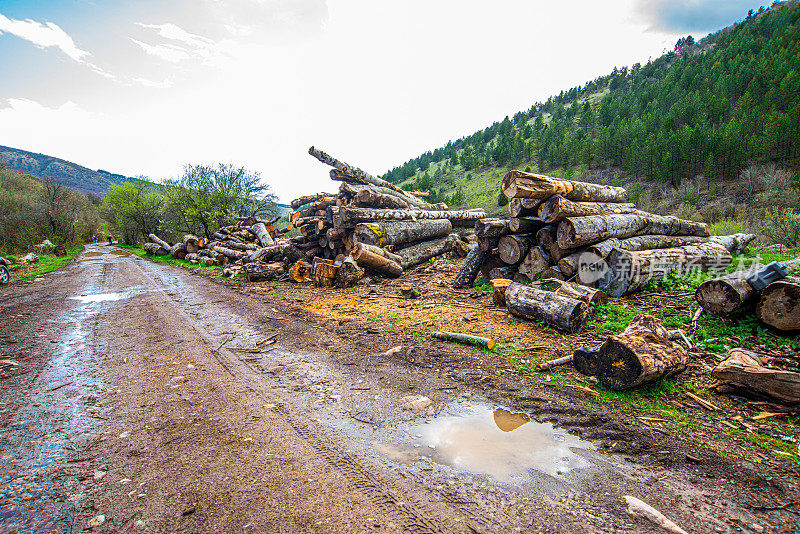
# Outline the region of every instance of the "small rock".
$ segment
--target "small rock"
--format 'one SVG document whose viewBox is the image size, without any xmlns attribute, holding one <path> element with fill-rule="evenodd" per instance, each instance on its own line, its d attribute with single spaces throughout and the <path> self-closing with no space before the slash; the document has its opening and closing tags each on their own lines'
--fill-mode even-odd
<svg viewBox="0 0 800 534">
<path fill-rule="evenodd" d="M 129 431 L 123 431 L 118 437 L 123 439 L 129 437 L 130 434 Z"/>
<path fill-rule="evenodd" d="M 143 528 L 145 527 L 145 523 L 142 519 L 135 521 L 134 526 L 134 527 L 139 528 Z"/>
<path fill-rule="evenodd" d="M 124 478 L 118 482 L 121 484 L 127 484 L 131 482 L 131 479 L 127 478 Z"/>
<path fill-rule="evenodd" d="M 91 528 L 98 527 L 96 526 L 101 526 L 105 521 L 105 516 L 103 515 L 97 515 L 89 520 L 86 525 Z"/>
<path fill-rule="evenodd" d="M 94 472 L 93 477 L 95 481 L 100 481 L 106 475 L 106 471 L 94 470 Z"/>
<path fill-rule="evenodd" d="M 428 397 L 417 395 L 413 396 L 405 396 L 400 399 L 402 409 L 418 412 L 428 409 L 432 405 L 432 401 Z"/>
</svg>

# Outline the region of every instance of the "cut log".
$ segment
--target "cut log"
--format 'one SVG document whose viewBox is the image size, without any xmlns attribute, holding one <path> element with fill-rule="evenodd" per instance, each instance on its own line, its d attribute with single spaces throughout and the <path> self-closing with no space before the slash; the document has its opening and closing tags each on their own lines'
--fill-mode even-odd
<svg viewBox="0 0 800 534">
<path fill-rule="evenodd" d="M 315 287 L 333 287 L 334 282 L 338 269 L 333 260 L 327 259 L 317 258 L 312 265 L 312 276 Z"/>
<path fill-rule="evenodd" d="M 630 214 L 597 215 L 582 217 L 569 217 L 564 219 L 558 224 L 557 239 L 559 246 L 563 249 L 568 249 L 599 242 L 613 237 L 620 238 L 625 238 L 637 235 L 655 234 L 709 237 L 708 224 L 688 221 L 669 216 L 661 216 L 638 211 Z"/>
<path fill-rule="evenodd" d="M 548 252 L 542 246 L 536 246 L 531 248 L 524 258 L 519 267 L 518 272 L 528 277 L 529 280 L 533 280 L 540 276 L 544 271 L 552 265 L 552 260 Z"/>
<path fill-rule="evenodd" d="M 199 263 L 199 260 L 200 256 L 196 253 L 187 253 L 184 259 L 192 263 Z"/>
<path fill-rule="evenodd" d="M 244 243 L 232 241 L 228 241 L 223 245 L 232 249 L 241 251 L 249 253 L 258 249 L 259 248 L 256 244 L 252 243 Z"/>
<path fill-rule="evenodd" d="M 509 228 L 512 233 L 534 233 L 545 225 L 539 219 L 525 218 L 511 218 L 509 221 Z"/>
<path fill-rule="evenodd" d="M 509 220 L 496 218 L 483 218 L 476 221 L 474 227 L 477 238 L 498 238 L 511 232 L 510 231 Z"/>
<path fill-rule="evenodd" d="M 243 259 L 247 255 L 246 252 L 218 245 L 213 246 L 214 251 L 224 256 L 233 261 L 237 261 Z"/>
<path fill-rule="evenodd" d="M 624 188 L 559 179 L 544 175 L 528 173 L 516 170 L 512 170 L 505 175 L 502 182 L 502 191 L 509 198 L 523 198 L 546 199 L 554 195 L 560 195 L 570 200 L 590 202 L 627 202 L 628 198 L 627 192 Z"/>
<path fill-rule="evenodd" d="M 359 242 L 381 247 L 429 239 L 431 238 L 449 235 L 452 230 L 452 225 L 448 219 L 422 219 L 424 220 L 386 221 L 357 224 L 355 228 L 355 239 Z"/>
<path fill-rule="evenodd" d="M 543 201 L 538 210 L 538 215 L 541 220 L 546 223 L 554 223 L 566 217 L 633 213 L 637 211 L 635 204 L 631 203 L 617 202 L 578 202 L 567 199 L 560 195 L 556 195 L 544 201 Z"/>
<path fill-rule="evenodd" d="M 566 281 L 567 278 L 556 265 L 552 265 L 544 270 L 541 274 L 541 278 L 563 281 Z"/>
<path fill-rule="evenodd" d="M 549 250 L 552 245 L 555 241 L 555 227 L 551 226 L 546 226 L 539 229 L 536 234 L 536 244 L 545 249 L 545 250 Z"/>
<path fill-rule="evenodd" d="M 757 235 L 751 234 L 737 233 L 737 234 L 718 236 L 713 236 L 709 239 L 716 241 L 722 245 L 733 255 L 737 255 L 743 253 L 747 248 L 751 242 L 757 238 Z"/>
<path fill-rule="evenodd" d="M 452 251 L 457 258 L 465 258 L 470 250 L 470 245 L 458 234 L 454 234 L 457 236 L 457 240 L 453 245 Z"/>
<path fill-rule="evenodd" d="M 730 265 L 732 258 L 729 252 L 720 244 L 709 241 L 708 242 L 665 249 L 634 251 L 622 251 L 615 248 L 607 258 L 608 270 L 604 275 L 599 287 L 612 297 L 619 297 L 630 294 L 641 289 L 651 281 L 663 278 L 676 271 L 686 275 L 693 270 L 710 271 L 720 271 Z"/>
<path fill-rule="evenodd" d="M 311 264 L 301 260 L 299 260 L 294 263 L 289 272 L 290 276 L 290 280 L 299 283 L 301 283 L 310 278 L 311 268 Z"/>
<path fill-rule="evenodd" d="M 703 282 L 698 288 L 695 293 L 696 300 L 705 311 L 717 315 L 726 315 L 742 308 L 754 301 L 758 293 L 745 279 L 760 269 L 764 265 L 754 265 L 747 269 L 742 270 Z M 790 273 L 800 265 L 800 257 L 786 262 Z"/>
<path fill-rule="evenodd" d="M 486 251 L 481 250 L 478 246 L 473 246 L 464 260 L 460 269 L 454 279 L 452 286 L 457 289 L 473 287 L 476 278 L 480 270 L 488 255 Z"/>
<path fill-rule="evenodd" d="M 599 305 L 608 303 L 608 296 L 602 291 L 588 287 L 583 285 L 552 278 L 543 278 L 543 281 L 554 281 L 558 286 L 555 293 L 562 295 L 584 302 L 588 305 Z"/>
<path fill-rule="evenodd" d="M 567 278 L 571 278 L 577 273 L 581 255 L 580 251 L 563 257 L 557 261 L 557 265 L 559 269 Z"/>
<path fill-rule="evenodd" d="M 164 248 L 158 244 L 153 242 L 148 242 L 143 245 L 143 248 L 146 253 L 153 255 L 159 255 L 157 256 L 165 255 L 170 255 L 170 250 Z"/>
<path fill-rule="evenodd" d="M 398 255 L 386 250 L 386 249 L 379 247 L 362 243 L 361 244 L 361 248 L 388 259 L 398 264 L 402 263 L 402 258 Z"/>
<path fill-rule="evenodd" d="M 499 238 L 495 237 L 478 237 L 477 240 L 477 244 L 480 249 L 485 252 L 489 252 L 494 249 L 498 248 Z"/>
<path fill-rule="evenodd" d="M 154 234 L 150 233 L 148 237 L 154 243 L 158 245 L 162 248 L 168 251 L 171 249 L 171 245 L 164 241 Z"/>
<path fill-rule="evenodd" d="M 341 207 L 338 211 L 340 226 L 349 227 L 355 226 L 358 222 L 395 221 L 430 219 L 448 219 L 455 226 L 472 226 L 476 220 L 485 218 L 486 214 L 483 210 L 448 211 L 442 210 L 407 210 L 379 209 L 352 207 Z"/>
<path fill-rule="evenodd" d="M 174 244 L 170 249 L 170 253 L 174 258 L 179 259 L 184 259 L 187 253 L 185 248 L 182 242 Z"/>
<path fill-rule="evenodd" d="M 298 198 L 291 201 L 290 205 L 292 209 L 296 210 L 302 206 L 308 204 L 317 200 L 321 198 L 335 196 L 335 194 L 329 193 L 318 193 L 310 195 L 302 196 Z"/>
<path fill-rule="evenodd" d="M 488 254 L 484 262 L 480 268 L 480 274 L 485 278 L 489 279 L 491 271 L 499 267 L 507 266 L 499 257 L 495 252 Z"/>
<path fill-rule="evenodd" d="M 514 218 L 527 217 L 538 217 L 538 209 L 542 201 L 541 199 L 513 198 L 509 200 L 508 208 L 510 217 Z"/>
<path fill-rule="evenodd" d="M 407 247 L 397 252 L 397 254 L 401 259 L 401 266 L 403 270 L 407 270 L 428 260 L 451 251 L 459 240 L 457 234 L 450 234 L 444 237 L 424 241 Z"/>
<path fill-rule="evenodd" d="M 195 235 L 187 234 L 183 236 L 182 241 L 187 254 L 197 253 L 200 247 L 198 245 L 198 239 Z"/>
<path fill-rule="evenodd" d="M 800 278 L 788 277 L 769 284 L 762 292 L 756 308 L 756 314 L 761 321 L 781 331 L 791 331 L 800 330 Z"/>
<path fill-rule="evenodd" d="M 667 330 L 658 319 L 646 314 L 635 317 L 622 334 L 611 336 L 602 344 L 592 367 L 600 383 L 614 390 L 623 390 L 638 386 L 682 372 L 690 360 L 685 348 L 677 342 L 669 340 Z M 578 368 L 576 356 L 576 369 Z"/>
<path fill-rule="evenodd" d="M 509 234 L 500 238 L 498 242 L 498 254 L 501 260 L 508 264 L 517 264 L 521 262 L 529 252 L 534 242 L 535 238 L 535 234 Z"/>
<path fill-rule="evenodd" d="M 275 244 L 274 240 L 268 231 L 266 226 L 263 222 L 259 222 L 251 226 L 251 228 L 256 235 L 259 242 L 262 247 L 269 247 Z"/>
<path fill-rule="evenodd" d="M 728 351 L 727 356 L 712 372 L 712 377 L 728 388 L 761 399 L 765 398 L 778 403 L 790 406 L 796 406 L 800 404 L 800 373 L 766 367 L 766 358 L 754 352 L 739 348 L 735 348 Z"/>
<path fill-rule="evenodd" d="M 403 270 L 400 264 L 384 256 L 377 253 L 360 243 L 356 243 L 351 251 L 351 255 L 358 265 L 363 267 L 369 270 L 386 276 L 395 278 L 401 275 Z"/>
<path fill-rule="evenodd" d="M 489 272 L 489 280 L 493 281 L 496 279 L 512 279 L 517 272 L 520 265 L 504 265 L 504 266 L 492 268 Z"/>
<path fill-rule="evenodd" d="M 513 283 L 511 279 L 503 278 L 496 278 L 491 281 L 493 288 L 493 301 L 498 307 L 502 308 L 506 308 L 505 292 L 508 286 Z"/>
<path fill-rule="evenodd" d="M 351 287 L 357 283 L 364 277 L 365 271 L 360 267 L 352 257 L 348 256 L 341 263 L 338 268 L 334 282 L 334 287 L 341 288 Z"/>
<path fill-rule="evenodd" d="M 586 305 L 581 301 L 550 292 L 516 283 L 512 283 L 506 289 L 505 296 L 507 309 L 514 315 L 532 321 L 543 321 L 560 330 L 572 333 L 578 332 L 583 326 L 586 319 Z"/>
<path fill-rule="evenodd" d="M 244 267 L 248 282 L 253 282 L 273 280 L 281 276 L 286 272 L 282 263 L 271 263 L 267 264 L 257 263 L 247 263 Z"/>
<path fill-rule="evenodd" d="M 448 332 L 435 332 L 431 335 L 434 339 L 451 342 L 466 344 L 490 350 L 494 349 L 495 343 L 493 339 L 467 334 Z"/>
</svg>

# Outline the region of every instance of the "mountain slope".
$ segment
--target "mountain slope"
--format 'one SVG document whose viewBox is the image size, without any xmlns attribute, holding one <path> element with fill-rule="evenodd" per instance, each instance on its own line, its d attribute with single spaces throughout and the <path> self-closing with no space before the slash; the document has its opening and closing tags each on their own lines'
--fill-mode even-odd
<svg viewBox="0 0 800 534">
<path fill-rule="evenodd" d="M 42 178 L 50 178 L 56 182 L 85 193 L 91 193 L 102 196 L 111 186 L 125 181 L 130 178 L 117 174 L 113 174 L 102 170 L 95 171 L 68 161 L 53 157 L 4 146 L 0 146 L 0 162 L 10 169 Z"/>
<path fill-rule="evenodd" d="M 519 168 L 594 181 L 619 181 L 632 188 L 638 183 L 686 190 L 687 201 L 696 205 L 703 193 L 711 196 L 739 177 L 751 163 L 772 163 L 784 167 L 796 167 L 800 158 L 800 7 L 795 0 L 747 14 L 743 21 L 696 42 L 690 37 L 679 39 L 674 50 L 644 65 L 635 64 L 571 89 L 489 127 L 413 159 L 387 173 L 384 178 L 409 189 L 430 189 L 436 199 L 459 205 L 478 206 L 498 211 L 499 179 L 508 168 Z M 700 175 L 704 178 L 703 187 L 694 183 Z"/>
</svg>

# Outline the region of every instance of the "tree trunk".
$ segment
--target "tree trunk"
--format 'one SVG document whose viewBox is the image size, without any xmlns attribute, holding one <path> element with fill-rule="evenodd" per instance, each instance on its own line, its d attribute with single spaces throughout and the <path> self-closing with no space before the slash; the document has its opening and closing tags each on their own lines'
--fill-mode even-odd
<svg viewBox="0 0 800 534">
<path fill-rule="evenodd" d="M 510 217 L 514 218 L 529 217 L 538 217 L 538 209 L 542 201 L 539 199 L 516 198 L 509 199 L 508 209 Z"/>
<path fill-rule="evenodd" d="M 509 220 L 496 218 L 483 218 L 475 222 L 475 233 L 478 238 L 498 238 L 511 232 L 510 231 Z"/>
<path fill-rule="evenodd" d="M 292 209 L 296 210 L 302 206 L 309 204 L 321 198 L 336 196 L 331 193 L 317 193 L 310 195 L 302 196 L 298 198 L 291 201 L 290 205 Z"/>
<path fill-rule="evenodd" d="M 568 200 L 560 195 L 556 195 L 542 202 L 539 207 L 538 214 L 540 219 L 546 223 L 553 223 L 567 217 L 633 213 L 637 211 L 635 204 L 631 203 L 613 202 L 609 203 L 599 202 L 579 202 Z"/>
<path fill-rule="evenodd" d="M 379 247 L 362 243 L 359 245 L 364 249 L 378 255 L 388 259 L 398 264 L 402 264 L 402 259 L 399 255 L 386 250 L 386 249 Z"/>
<path fill-rule="evenodd" d="M 236 250 L 219 245 L 215 245 L 213 248 L 214 251 L 228 258 L 233 261 L 237 261 L 243 258 L 247 255 L 244 251 Z"/>
<path fill-rule="evenodd" d="M 149 234 L 149 239 L 154 243 L 158 245 L 162 248 L 168 251 L 172 248 L 171 247 L 168 243 L 164 241 L 154 234 L 150 233 L 152 234 Z"/>
<path fill-rule="evenodd" d="M 589 202 L 627 202 L 628 198 L 627 191 L 621 187 L 607 186 L 596 184 L 557 179 L 552 177 L 513 170 L 505 175 L 502 182 L 502 191 L 509 198 L 522 198 L 545 199 L 558 194 L 570 200 Z"/>
<path fill-rule="evenodd" d="M 170 255 L 170 249 L 165 249 L 157 243 L 145 243 L 143 247 L 146 253 L 153 255 L 157 255 L 159 256 L 166 255 Z"/>
<path fill-rule="evenodd" d="M 436 210 L 405 210 L 379 209 L 352 207 L 341 207 L 338 211 L 338 219 L 341 227 L 351 227 L 360 222 L 393 221 L 428 219 L 449 219 L 453 226 L 467 226 L 474 225 L 476 220 L 482 219 L 486 216 L 483 210 L 450 211 Z"/>
<path fill-rule="evenodd" d="M 179 259 L 184 259 L 187 253 L 185 248 L 182 242 L 174 244 L 170 249 L 170 253 L 174 258 Z"/>
<path fill-rule="evenodd" d="M 577 273 L 580 259 L 582 253 L 573 253 L 558 260 L 557 265 L 559 269 L 567 278 L 571 278 Z"/>
<path fill-rule="evenodd" d="M 494 349 L 495 343 L 493 339 L 466 334 L 447 332 L 434 332 L 432 335 L 433 338 L 439 340 L 459 343 L 471 345 L 490 350 Z"/>
<path fill-rule="evenodd" d="M 659 320 L 650 315 L 641 315 L 635 317 L 622 334 L 611 336 L 601 346 L 594 364 L 595 373 L 601 384 L 615 390 L 623 390 L 642 385 L 684 371 L 689 362 L 689 355 L 682 345 L 669 340 L 667 330 Z"/>
<path fill-rule="evenodd" d="M 781 331 L 794 331 L 800 329 L 800 278 L 788 277 L 769 284 L 762 292 L 756 308 L 756 314 L 761 321 Z"/>
<path fill-rule="evenodd" d="M 541 220 L 530 218 L 511 218 L 509 221 L 509 228 L 512 233 L 534 233 L 544 226 Z"/>
<path fill-rule="evenodd" d="M 736 234 L 721 236 L 713 236 L 709 239 L 716 241 L 722 245 L 733 255 L 741 254 L 748 247 L 751 242 L 757 238 L 757 235 L 751 234 L 738 233 Z"/>
<path fill-rule="evenodd" d="M 451 234 L 447 236 L 426 241 L 412 245 L 397 252 L 401 259 L 401 268 L 405 270 L 420 264 L 432 258 L 446 253 L 452 250 L 454 246 L 459 240 L 456 234 Z"/>
<path fill-rule="evenodd" d="M 232 241 L 228 241 L 223 244 L 227 247 L 235 250 L 239 250 L 245 252 L 254 251 L 258 249 L 259 247 L 253 243 L 244 243 Z"/>
<path fill-rule="evenodd" d="M 254 250 L 247 258 L 247 262 L 266 261 L 275 261 L 286 255 L 286 251 L 293 245 L 278 244 L 280 245 L 273 245 L 269 247 L 264 247 Z"/>
<path fill-rule="evenodd" d="M 361 266 L 371 271 L 376 272 L 385 276 L 395 278 L 400 276 L 403 270 L 400 264 L 367 248 L 362 243 L 356 243 L 351 252 L 353 259 Z"/>
<path fill-rule="evenodd" d="M 560 270 L 557 265 L 551 265 L 544 270 L 541 274 L 541 279 L 549 279 L 562 281 L 566 281 L 567 278 Z"/>
<path fill-rule="evenodd" d="M 563 219 L 558 225 L 557 240 L 559 245 L 563 250 L 600 242 L 613 237 L 624 238 L 646 234 L 655 234 L 709 237 L 708 224 L 683 220 L 670 216 L 666 217 L 642 212 L 637 212 L 630 214 L 597 215 L 582 217 L 571 217 Z"/>
<path fill-rule="evenodd" d="M 489 252 L 498 247 L 499 242 L 499 238 L 495 237 L 478 237 L 477 240 L 477 244 L 480 249 L 485 252 Z"/>
<path fill-rule="evenodd" d="M 766 367 L 766 358 L 754 352 L 739 348 L 735 348 L 728 351 L 726 359 L 719 364 L 712 372 L 711 376 L 723 385 L 730 389 L 760 398 L 766 398 L 784 405 L 793 406 L 800 404 L 800 373 Z"/>
<path fill-rule="evenodd" d="M 488 253 L 482 250 L 477 246 L 473 246 L 464 260 L 460 269 L 454 279 L 452 286 L 458 289 L 473 287 L 476 278 L 480 270 L 488 255 Z"/>
<path fill-rule="evenodd" d="M 497 279 L 512 279 L 517 272 L 520 265 L 504 265 L 506 266 L 496 267 L 490 270 L 488 278 L 493 281 Z"/>
<path fill-rule="evenodd" d="M 251 228 L 256 235 L 259 242 L 262 247 L 269 247 L 274 245 L 275 243 L 272 237 L 268 231 L 266 226 L 263 222 L 259 222 L 251 226 Z"/>
<path fill-rule="evenodd" d="M 586 305 L 581 301 L 517 283 L 512 283 L 506 289 L 505 296 L 507 309 L 514 315 L 532 321 L 543 321 L 558 329 L 572 333 L 580 331 L 586 319 Z"/>
<path fill-rule="evenodd" d="M 509 234 L 500 238 L 498 244 L 498 254 L 501 260 L 508 264 L 518 264 L 523 260 L 530 250 L 534 242 L 535 238 L 535 234 Z"/>
<path fill-rule="evenodd" d="M 603 278 L 600 286 L 610 297 L 621 297 L 641 289 L 651 281 L 666 277 L 669 273 L 676 272 L 687 274 L 683 271 L 695 270 L 710 271 L 721 270 L 730 265 L 732 258 L 729 252 L 720 244 L 713 242 L 707 242 L 680 247 L 639 251 L 622 251 L 615 248 L 607 258 L 608 269 Z"/>
<path fill-rule="evenodd" d="M 273 280 L 283 275 L 285 271 L 283 264 L 279 263 L 271 263 L 267 264 L 257 263 L 247 263 L 244 267 L 248 282 L 252 282 Z"/>
<path fill-rule="evenodd" d="M 350 205 L 361 207 L 382 208 L 403 209 L 409 209 L 414 207 L 409 203 L 402 199 L 396 196 L 379 193 L 373 189 L 364 189 L 355 195 Z"/>
<path fill-rule="evenodd" d="M 334 286 L 338 288 L 345 288 L 353 286 L 364 277 L 365 271 L 360 267 L 358 265 L 352 257 L 348 256 L 342 262 L 337 271 L 334 283 Z"/>
<path fill-rule="evenodd" d="M 452 225 L 448 219 L 422 219 L 424 220 L 385 221 L 370 223 L 358 223 L 355 228 L 355 238 L 360 242 L 376 246 L 395 245 L 449 235 L 452 230 Z"/>
<path fill-rule="evenodd" d="M 187 254 L 191 254 L 196 253 L 199 249 L 198 243 L 198 239 L 195 235 L 187 234 L 183 236 L 182 242 Z"/>
<path fill-rule="evenodd" d="M 579 284 L 556 279 L 550 279 L 555 281 L 556 288 L 555 293 L 575 299 L 580 300 L 588 305 L 599 305 L 608 303 L 608 296 L 602 291 Z"/>
<path fill-rule="evenodd" d="M 546 269 L 552 265 L 552 261 L 548 252 L 542 246 L 536 246 L 531 248 L 524 258 L 518 270 L 518 272 L 528 277 L 529 280 L 534 280 L 543 273 Z"/>
</svg>

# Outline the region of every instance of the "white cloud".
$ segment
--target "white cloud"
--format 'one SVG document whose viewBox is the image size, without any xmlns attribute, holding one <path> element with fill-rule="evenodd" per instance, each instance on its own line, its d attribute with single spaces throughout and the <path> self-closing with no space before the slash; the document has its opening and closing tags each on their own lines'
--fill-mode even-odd
<svg viewBox="0 0 800 534">
<path fill-rule="evenodd" d="M 213 45 L 214 41 L 205 37 L 193 34 L 186 31 L 174 24 L 169 23 L 161 24 L 146 24 L 137 22 L 136 25 L 144 28 L 157 30 L 158 35 L 166 39 L 180 41 L 197 48 L 204 48 Z"/>
<path fill-rule="evenodd" d="M 139 77 L 135 77 L 133 81 L 143 86 L 153 88 L 162 89 L 166 89 L 170 88 L 174 85 L 172 80 L 167 79 L 160 81 L 156 81 L 145 78 Z"/>
<path fill-rule="evenodd" d="M 152 45 L 142 42 L 133 38 L 129 39 L 138 45 L 149 55 L 155 56 L 163 60 L 174 63 L 177 63 L 190 57 L 189 53 L 183 48 L 173 45 L 166 44 Z"/>
</svg>

